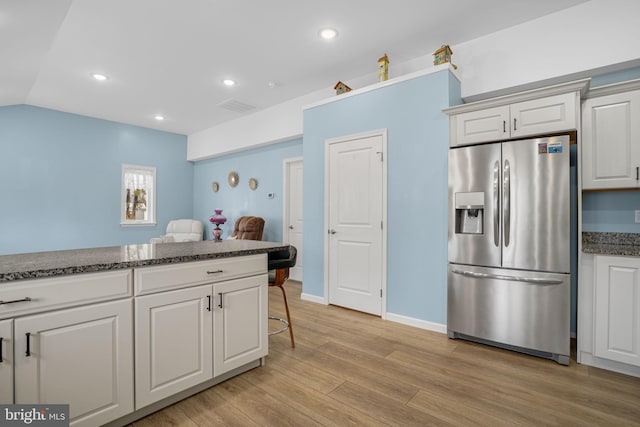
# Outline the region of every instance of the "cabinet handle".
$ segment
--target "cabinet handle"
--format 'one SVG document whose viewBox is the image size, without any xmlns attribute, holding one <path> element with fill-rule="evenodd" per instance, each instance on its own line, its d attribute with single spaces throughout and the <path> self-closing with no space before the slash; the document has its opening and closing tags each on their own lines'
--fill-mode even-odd
<svg viewBox="0 0 640 427">
<path fill-rule="evenodd" d="M 220 307 L 218 308 L 223 308 L 223 294 L 221 293 L 217 294 L 219 295 L 219 301 L 220 301 L 218 306 Z"/>
<path fill-rule="evenodd" d="M 640 180 L 640 167 L 636 167 L 636 179 L 637 181 Z"/>
<path fill-rule="evenodd" d="M 15 300 L 5 301 L 1 301 L 0 299 L 0 305 L 10 304 L 14 303 L 23 302 L 28 302 L 33 300 L 29 297 L 25 297 L 25 298 Z"/>
<path fill-rule="evenodd" d="M 514 131 L 517 130 L 516 122 L 516 118 L 512 119 L 514 120 Z"/>
<path fill-rule="evenodd" d="M 216 274 L 223 273 L 223 270 L 216 270 L 214 271 L 208 271 L 205 273 L 210 274 Z"/>
<path fill-rule="evenodd" d="M 506 133 L 506 122 L 507 121 L 503 120 L 503 133 Z"/>
<path fill-rule="evenodd" d="M 3 337 L 0 337 L 0 363 L 3 363 Z"/>
<path fill-rule="evenodd" d="M 26 338 L 26 351 L 25 353 L 26 357 L 30 357 L 31 355 L 30 343 L 30 339 L 31 333 L 27 332 L 26 334 L 25 332 Z"/>
<path fill-rule="evenodd" d="M 211 311 L 211 295 L 207 295 L 208 302 L 207 311 Z"/>
</svg>

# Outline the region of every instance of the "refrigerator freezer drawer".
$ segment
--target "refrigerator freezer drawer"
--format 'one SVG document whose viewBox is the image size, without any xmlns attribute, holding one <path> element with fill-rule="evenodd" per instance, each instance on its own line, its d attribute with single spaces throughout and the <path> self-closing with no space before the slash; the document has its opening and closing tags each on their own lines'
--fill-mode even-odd
<svg viewBox="0 0 640 427">
<path fill-rule="evenodd" d="M 561 274 L 479 267 L 464 265 L 450 264 L 448 272 L 448 303 L 447 326 L 450 335 L 459 334 L 477 338 L 506 346 L 532 350 L 536 352 L 549 353 L 548 357 L 568 362 L 570 347 L 570 274 Z"/>
</svg>

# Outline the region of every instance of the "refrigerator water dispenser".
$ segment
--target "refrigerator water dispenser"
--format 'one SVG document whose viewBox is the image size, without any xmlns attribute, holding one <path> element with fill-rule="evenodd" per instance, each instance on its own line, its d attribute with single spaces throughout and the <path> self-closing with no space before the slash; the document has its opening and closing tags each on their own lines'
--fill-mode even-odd
<svg viewBox="0 0 640 427">
<path fill-rule="evenodd" d="M 460 192 L 455 194 L 455 232 L 459 234 L 483 234 L 484 230 L 484 192 Z"/>
</svg>

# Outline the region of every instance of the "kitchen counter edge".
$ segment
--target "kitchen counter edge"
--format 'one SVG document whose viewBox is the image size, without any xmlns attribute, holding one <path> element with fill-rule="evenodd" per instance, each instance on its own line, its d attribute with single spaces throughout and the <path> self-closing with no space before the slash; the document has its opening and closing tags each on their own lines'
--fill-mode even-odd
<svg viewBox="0 0 640 427">
<path fill-rule="evenodd" d="M 274 252 L 287 248 L 288 244 L 270 242 L 243 240 L 230 240 L 219 242 L 209 241 L 132 245 L 19 254 L 5 255 L 0 256 L 0 284 L 7 282 L 106 271 L 158 265 L 172 264 Z"/>
<path fill-rule="evenodd" d="M 598 232 L 582 232 L 582 252 L 587 253 L 601 255 L 625 256 L 640 257 L 640 233 L 634 233 Z"/>
</svg>

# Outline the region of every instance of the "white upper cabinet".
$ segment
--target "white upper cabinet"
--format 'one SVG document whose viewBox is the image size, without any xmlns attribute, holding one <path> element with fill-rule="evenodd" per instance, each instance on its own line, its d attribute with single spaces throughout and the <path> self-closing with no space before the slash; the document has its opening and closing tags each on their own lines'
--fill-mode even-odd
<svg viewBox="0 0 640 427">
<path fill-rule="evenodd" d="M 508 139 L 510 134 L 510 117 L 509 106 L 500 106 L 502 107 L 491 108 L 460 114 L 451 117 L 451 134 L 458 137 L 451 139 L 451 146 L 460 145 L 464 145 L 504 139 Z"/>
<path fill-rule="evenodd" d="M 454 147 L 530 136 L 577 130 L 579 121 L 579 108 L 580 92 L 585 91 L 588 84 L 588 79 L 491 99 L 484 101 L 479 101 L 449 108 L 443 111 L 450 116 L 450 146 Z"/>
<path fill-rule="evenodd" d="M 564 131 L 578 129 L 577 110 L 578 103 L 575 93 L 566 93 L 559 95 L 512 104 L 510 107 L 510 112 L 511 138 Z"/>
<path fill-rule="evenodd" d="M 638 188 L 640 183 L 640 90 L 593 97 L 586 100 L 583 105 L 582 124 L 582 175 L 583 189 L 601 189 Z"/>
</svg>

